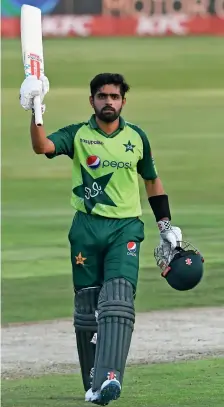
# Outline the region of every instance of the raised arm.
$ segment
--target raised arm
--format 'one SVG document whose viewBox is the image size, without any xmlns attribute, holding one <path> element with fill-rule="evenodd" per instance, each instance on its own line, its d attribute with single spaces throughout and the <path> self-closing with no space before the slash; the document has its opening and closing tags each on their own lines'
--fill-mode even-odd
<svg viewBox="0 0 224 407">
<path fill-rule="evenodd" d="M 55 145 L 51 140 L 46 137 L 46 133 L 43 125 L 39 126 L 38 127 L 35 123 L 35 119 L 34 115 L 32 115 L 30 127 L 30 133 L 32 142 L 32 146 L 35 153 L 38 154 L 53 154 L 55 151 Z"/>
<path fill-rule="evenodd" d="M 35 125 L 34 106 L 34 97 L 40 96 L 43 112 L 45 109 L 45 105 L 43 105 L 43 101 L 45 96 L 49 90 L 49 82 L 46 76 L 43 76 L 38 80 L 35 75 L 29 75 L 23 82 L 20 89 L 20 103 L 22 107 L 26 110 L 32 110 L 32 117 L 31 121 L 30 130 L 31 137 L 33 149 L 36 154 L 53 154 L 55 151 L 55 146 L 53 142 L 47 138 L 43 125 Z"/>
</svg>

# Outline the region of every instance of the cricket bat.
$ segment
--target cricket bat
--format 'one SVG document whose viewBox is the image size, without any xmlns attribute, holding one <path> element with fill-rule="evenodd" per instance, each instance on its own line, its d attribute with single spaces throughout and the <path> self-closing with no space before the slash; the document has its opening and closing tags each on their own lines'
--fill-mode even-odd
<svg viewBox="0 0 224 407">
<path fill-rule="evenodd" d="M 44 62 L 43 55 L 42 32 L 41 11 L 39 8 L 24 4 L 21 8 L 21 18 L 20 22 L 21 28 L 21 39 L 22 55 L 24 67 L 25 77 L 27 77 L 30 75 L 36 75 L 39 80 L 40 75 L 44 75 Z M 41 104 L 40 96 L 36 96 L 34 99 L 35 123 L 38 127 L 43 124 Z"/>
</svg>

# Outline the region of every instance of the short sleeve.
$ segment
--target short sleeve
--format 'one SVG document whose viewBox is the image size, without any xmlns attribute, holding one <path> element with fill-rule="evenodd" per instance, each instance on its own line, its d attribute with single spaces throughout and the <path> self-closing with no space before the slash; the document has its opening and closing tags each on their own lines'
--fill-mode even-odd
<svg viewBox="0 0 224 407">
<path fill-rule="evenodd" d="M 50 159 L 60 155 L 66 155 L 73 159 L 74 155 L 74 139 L 75 135 L 80 127 L 83 125 L 81 124 L 77 124 L 79 125 L 70 125 L 66 127 L 62 128 L 51 134 L 47 137 L 49 139 L 54 143 L 55 147 L 55 152 L 51 154 L 46 154 L 46 157 Z"/>
<path fill-rule="evenodd" d="M 155 165 L 154 158 L 153 158 L 151 149 L 150 144 L 146 135 L 142 130 L 142 134 L 141 136 L 143 144 L 143 155 L 142 159 L 138 162 L 137 166 L 137 170 L 143 179 L 148 180 L 153 180 L 157 178 L 158 176 L 157 171 Z"/>
<path fill-rule="evenodd" d="M 128 125 L 134 130 L 138 133 L 141 138 L 143 146 L 143 154 L 142 158 L 138 161 L 137 166 L 137 171 L 141 176 L 144 180 L 153 180 L 157 178 L 158 176 L 151 150 L 150 144 L 147 136 L 143 130 L 139 127 L 135 125 L 129 123 Z"/>
</svg>

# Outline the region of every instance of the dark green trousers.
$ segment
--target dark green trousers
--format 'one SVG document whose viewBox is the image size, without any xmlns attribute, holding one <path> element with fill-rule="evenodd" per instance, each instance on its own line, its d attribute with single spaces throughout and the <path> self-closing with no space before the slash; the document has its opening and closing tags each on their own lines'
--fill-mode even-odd
<svg viewBox="0 0 224 407">
<path fill-rule="evenodd" d="M 76 290 L 86 287 L 103 285 L 104 281 L 114 278 L 125 278 L 136 288 L 138 279 L 140 244 L 144 239 L 144 223 L 138 218 L 113 219 L 95 215 L 91 215 L 78 211 L 75 215 L 69 234 L 69 239 L 71 247 L 71 258 L 73 273 L 73 283 Z"/>
</svg>

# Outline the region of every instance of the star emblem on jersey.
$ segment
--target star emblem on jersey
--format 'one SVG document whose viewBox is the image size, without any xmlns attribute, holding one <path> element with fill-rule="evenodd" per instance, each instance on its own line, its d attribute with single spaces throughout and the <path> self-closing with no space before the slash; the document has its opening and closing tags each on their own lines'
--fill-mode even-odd
<svg viewBox="0 0 224 407">
<path fill-rule="evenodd" d="M 186 265 L 190 265 L 188 266 L 192 265 L 192 260 L 189 258 L 188 257 L 185 261 Z"/>
<path fill-rule="evenodd" d="M 73 189 L 73 193 L 84 200 L 84 205 L 87 213 L 91 213 L 93 208 L 97 203 L 110 206 L 117 206 L 108 195 L 105 191 L 105 189 L 113 174 L 114 173 L 110 173 L 105 175 L 97 178 L 92 177 L 85 168 L 81 164 L 81 172 L 82 176 L 83 184 L 78 186 Z"/>
<path fill-rule="evenodd" d="M 76 264 L 79 264 L 84 265 L 84 261 L 88 258 L 82 257 L 81 251 L 78 255 L 79 256 L 75 256 L 76 260 Z"/>
<path fill-rule="evenodd" d="M 134 153 L 134 149 L 135 145 L 132 145 L 130 139 L 127 144 L 122 144 L 124 145 L 126 149 L 125 152 L 132 151 L 130 152 Z"/>
</svg>

